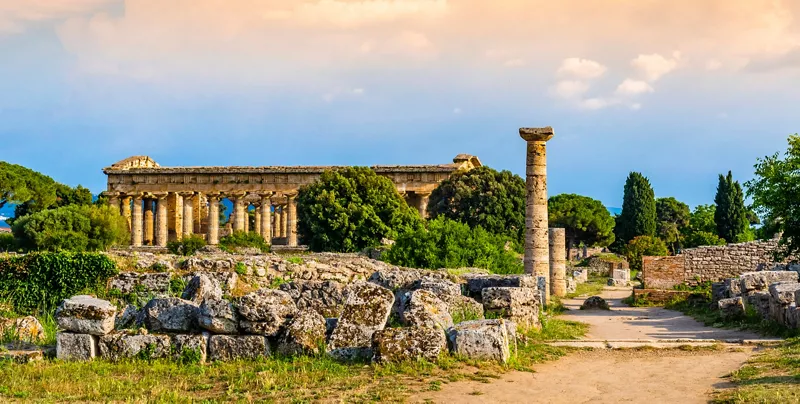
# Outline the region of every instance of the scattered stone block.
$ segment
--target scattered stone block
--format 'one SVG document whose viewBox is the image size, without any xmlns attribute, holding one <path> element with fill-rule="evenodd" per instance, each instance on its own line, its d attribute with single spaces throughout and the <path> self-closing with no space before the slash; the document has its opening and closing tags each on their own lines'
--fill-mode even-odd
<svg viewBox="0 0 800 404">
<path fill-rule="evenodd" d="M 537 290 L 529 288 L 503 287 L 483 288 L 483 295 L 482 299 L 484 307 L 486 313 L 492 313 L 527 327 L 535 327 L 539 326 L 539 318 L 540 297 Z"/>
<path fill-rule="evenodd" d="M 618 280 L 626 282 L 630 282 L 631 281 L 630 274 L 630 270 L 628 269 L 614 269 L 612 272 L 612 279 Z"/>
<path fill-rule="evenodd" d="M 448 305 L 431 292 L 427 290 L 416 290 L 411 292 L 406 292 L 406 296 L 403 300 L 403 306 L 400 312 L 400 320 L 404 325 L 431 328 L 437 328 L 443 331 L 453 326 L 453 320 L 449 311 Z"/>
<path fill-rule="evenodd" d="M 450 298 L 446 302 L 448 305 L 448 311 L 453 319 L 454 323 L 472 320 L 479 320 L 485 318 L 483 305 L 474 299 L 467 296 L 460 295 L 458 296 L 454 296 Z"/>
<path fill-rule="evenodd" d="M 568 294 L 575 293 L 577 289 L 577 286 L 578 282 L 573 278 L 566 278 L 566 293 Z"/>
<path fill-rule="evenodd" d="M 506 363 L 510 357 L 509 341 L 507 328 L 504 319 L 497 319 L 493 320 L 480 320 L 463 322 L 448 330 L 448 337 L 451 347 L 453 353 L 470 359 L 491 360 L 497 361 L 501 363 Z"/>
<path fill-rule="evenodd" d="M 715 282 L 711 284 L 712 303 L 716 303 L 720 300 L 730 298 L 730 292 L 728 284 L 724 282 Z"/>
<path fill-rule="evenodd" d="M 414 282 L 411 287 L 412 290 L 426 290 L 432 293 L 443 301 L 447 301 L 447 299 L 462 295 L 460 285 L 445 279 L 429 276 L 422 277 Z"/>
<path fill-rule="evenodd" d="M 56 356 L 59 360 L 70 361 L 86 361 L 94 359 L 98 354 L 98 337 L 90 334 L 78 334 L 66 332 L 58 332 L 56 338 Z"/>
<path fill-rule="evenodd" d="M 743 300 L 741 297 L 736 297 L 734 298 L 729 298 L 721 299 L 717 302 L 717 306 L 723 318 L 728 319 L 734 319 L 742 317 L 744 315 L 745 311 Z"/>
<path fill-rule="evenodd" d="M 469 296 L 478 299 L 482 299 L 482 290 L 489 287 L 509 287 L 538 288 L 538 282 L 536 277 L 529 275 L 493 275 L 470 274 L 463 276 L 466 280 L 467 290 Z"/>
<path fill-rule="evenodd" d="M 80 334 L 105 335 L 114 330 L 115 319 L 117 308 L 109 302 L 86 295 L 79 295 L 65 300 L 60 304 L 56 311 L 55 316 L 60 329 Z"/>
<path fill-rule="evenodd" d="M 0 361 L 9 361 L 20 364 L 26 364 L 37 361 L 43 360 L 46 354 L 43 348 L 33 344 L 18 341 L 12 343 L 0 344 Z"/>
<path fill-rule="evenodd" d="M 384 329 L 394 303 L 395 298 L 391 291 L 375 284 L 359 282 L 348 286 L 348 296 L 345 306 L 328 344 L 329 353 L 336 358 L 349 360 L 358 359 L 368 359 L 372 357 L 371 347 L 373 334 L 377 331 Z"/>
<path fill-rule="evenodd" d="M 172 336 L 172 343 L 173 359 L 180 362 L 189 362 L 195 360 L 200 363 L 205 363 L 207 358 L 207 351 L 210 335 L 206 332 L 201 334 L 181 334 Z"/>
<path fill-rule="evenodd" d="M 584 268 L 573 268 L 573 277 L 578 284 L 587 282 L 588 280 L 588 273 L 589 273 L 588 269 Z"/>
<path fill-rule="evenodd" d="M 266 357 L 270 355 L 270 350 L 268 340 L 263 336 L 238 336 L 214 335 L 210 337 L 208 347 L 208 357 L 210 361 L 228 361 L 244 359 L 255 359 L 259 357 Z"/>
<path fill-rule="evenodd" d="M 742 295 L 741 282 L 739 278 L 730 278 L 722 280 L 728 292 L 728 298 L 736 297 Z"/>
<path fill-rule="evenodd" d="M 135 324 L 137 319 L 139 316 L 139 309 L 136 308 L 136 306 L 128 304 L 123 312 L 118 314 L 115 319 L 115 329 L 120 330 L 125 329 Z"/>
<path fill-rule="evenodd" d="M 169 358 L 171 351 L 171 338 L 167 335 L 145 334 L 130 335 L 123 332 L 105 335 L 100 337 L 98 343 L 99 353 L 102 358 L 107 360 L 114 361 L 131 358 L 148 359 L 152 359 Z"/>
<path fill-rule="evenodd" d="M 182 294 L 181 298 L 185 300 L 190 301 L 197 304 L 201 304 L 205 299 L 221 299 L 223 295 L 223 291 L 217 282 L 214 281 L 204 274 L 199 274 L 190 280 Z"/>
<path fill-rule="evenodd" d="M 751 307 L 757 312 L 760 317 L 764 318 L 768 318 L 770 314 L 769 304 L 771 296 L 769 292 L 752 292 L 749 294 L 744 296 L 744 301 L 747 307 Z"/>
<path fill-rule="evenodd" d="M 45 336 L 44 328 L 36 318 L 31 316 L 27 316 L 19 318 L 4 320 L 0 317 L 0 336 L 7 335 L 13 336 L 17 341 L 34 342 L 43 340 Z"/>
<path fill-rule="evenodd" d="M 779 282 L 769 285 L 770 300 L 769 304 L 770 318 L 782 325 L 786 325 L 788 321 L 787 316 L 787 310 L 790 304 L 795 303 L 795 293 L 800 290 L 800 283 L 796 282 Z"/>
<path fill-rule="evenodd" d="M 434 363 L 442 352 L 446 351 L 447 345 L 444 332 L 441 328 L 421 327 L 410 327 L 408 328 L 392 328 L 376 331 L 373 336 L 373 342 L 372 347 L 374 354 L 372 361 L 380 363 L 399 362 L 408 360 L 424 359 Z"/>
<path fill-rule="evenodd" d="M 282 355 L 315 354 L 319 353 L 319 348 L 326 338 L 326 319 L 315 311 L 310 309 L 300 311 L 294 318 L 288 326 L 277 347 L 277 352 Z"/>
<path fill-rule="evenodd" d="M 168 332 L 183 333 L 196 330 L 199 308 L 195 303 L 185 300 L 177 298 L 156 298 L 147 303 L 140 313 L 138 322 L 149 330 L 155 332 Z"/>
<path fill-rule="evenodd" d="M 584 310 L 598 310 L 596 309 L 605 310 L 611 310 L 608 304 L 602 297 L 598 296 L 592 296 L 587 298 L 579 309 Z"/>
<path fill-rule="evenodd" d="M 109 290 L 117 289 L 124 294 L 134 293 L 142 295 L 154 294 L 155 295 L 165 295 L 169 293 L 171 276 L 169 273 L 152 273 L 124 272 L 110 279 L 108 286 Z"/>
<path fill-rule="evenodd" d="M 246 333 L 267 336 L 276 336 L 285 326 L 288 322 L 290 318 L 296 314 L 297 308 L 293 300 L 289 294 L 283 291 L 271 289 L 261 289 L 244 296 L 239 299 L 236 305 L 238 311 L 241 318 L 239 325 L 240 329 Z"/>
<path fill-rule="evenodd" d="M 341 283 L 334 281 L 329 280 L 325 281 L 295 281 L 281 285 L 280 290 L 287 292 L 295 302 L 298 309 L 302 310 L 307 309 L 311 309 L 315 310 L 324 317 L 332 318 L 340 315 L 345 302 L 345 298 L 344 294 L 345 286 Z"/>
<path fill-rule="evenodd" d="M 198 323 L 199 327 L 217 334 L 236 334 L 238 331 L 239 321 L 238 316 L 234 307 L 229 301 L 221 298 L 207 298 L 201 303 L 198 310 Z"/>
<path fill-rule="evenodd" d="M 750 272 L 740 275 L 740 288 L 743 294 L 749 295 L 761 291 L 766 291 L 770 284 L 778 282 L 798 282 L 798 273 L 793 271 L 758 271 L 756 272 Z"/>
</svg>

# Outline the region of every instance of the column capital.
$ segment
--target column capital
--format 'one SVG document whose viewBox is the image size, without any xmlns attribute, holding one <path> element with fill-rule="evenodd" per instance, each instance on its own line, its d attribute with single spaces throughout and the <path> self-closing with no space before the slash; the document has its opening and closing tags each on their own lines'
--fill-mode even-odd
<svg viewBox="0 0 800 404">
<path fill-rule="evenodd" d="M 212 193 L 206 193 L 205 195 L 208 200 L 214 199 L 218 200 L 225 196 L 222 193 L 218 192 L 214 192 Z"/>
<path fill-rule="evenodd" d="M 520 128 L 519 133 L 522 138 L 528 142 L 546 142 L 553 138 L 554 134 L 554 131 L 552 127 L 548 126 L 549 127 L 537 128 Z"/>
<path fill-rule="evenodd" d="M 298 195 L 298 193 L 296 192 L 292 193 L 288 193 L 285 195 L 288 200 L 294 200 Z"/>
<path fill-rule="evenodd" d="M 155 193 L 151 193 L 150 196 L 158 200 L 162 200 L 166 199 L 169 195 L 169 193 L 167 192 L 153 192 Z"/>
<path fill-rule="evenodd" d="M 269 191 L 265 191 L 263 192 L 258 192 L 257 194 L 263 198 L 268 198 L 272 197 L 275 193 L 276 192 Z"/>
<path fill-rule="evenodd" d="M 117 198 L 121 196 L 121 193 L 116 191 L 103 191 L 102 194 L 102 196 L 104 196 L 108 198 Z"/>
<path fill-rule="evenodd" d="M 145 195 L 145 193 L 141 192 L 131 192 L 125 194 L 126 197 L 130 197 L 136 199 L 140 199 L 144 197 Z"/>
<path fill-rule="evenodd" d="M 195 192 L 177 192 L 176 194 L 185 198 L 190 198 L 194 196 L 195 196 Z"/>
</svg>

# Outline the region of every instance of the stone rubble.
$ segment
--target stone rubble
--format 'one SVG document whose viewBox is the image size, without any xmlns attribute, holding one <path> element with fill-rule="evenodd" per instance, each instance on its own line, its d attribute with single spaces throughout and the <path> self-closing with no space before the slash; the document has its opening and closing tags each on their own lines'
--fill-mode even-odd
<svg viewBox="0 0 800 404">
<path fill-rule="evenodd" d="M 541 301 L 537 290 L 529 288 L 501 287 L 493 287 L 483 289 L 482 294 L 482 299 L 485 311 L 527 327 L 540 327 L 539 320 L 539 314 Z"/>
<path fill-rule="evenodd" d="M 424 359 L 431 362 L 435 362 L 443 352 L 447 352 L 447 345 L 444 330 L 439 328 L 423 327 L 409 327 L 407 328 L 389 328 L 375 332 L 372 339 L 373 361 L 379 363 L 399 362 L 410 360 Z"/>
<path fill-rule="evenodd" d="M 348 286 L 348 297 L 344 308 L 331 337 L 328 346 L 329 353 L 334 357 L 347 360 L 362 359 L 368 359 L 372 357 L 371 347 L 373 334 L 385 327 L 395 301 L 394 295 L 390 290 L 372 283 L 359 282 Z"/>
<path fill-rule="evenodd" d="M 219 285 L 219 283 L 211 279 L 205 274 L 199 274 L 190 280 L 182 294 L 181 298 L 185 300 L 190 301 L 197 304 L 201 304 L 205 299 L 221 299 L 223 295 L 222 289 Z"/>
<path fill-rule="evenodd" d="M 240 318 L 239 326 L 242 331 L 249 334 L 268 336 L 276 336 L 285 326 L 297 311 L 297 307 L 290 295 L 284 291 L 271 289 L 260 289 L 238 299 L 236 305 Z"/>
<path fill-rule="evenodd" d="M 86 295 L 78 295 L 63 301 L 56 310 L 55 315 L 59 328 L 68 331 L 81 334 L 104 335 L 109 333 L 114 330 L 115 319 L 117 308 L 109 302 Z"/>
<path fill-rule="evenodd" d="M 169 297 L 171 298 L 159 298 L 153 299 L 144 306 L 141 311 L 137 320 L 137 324 L 142 325 L 149 330 L 156 332 L 188 332 L 197 330 L 197 323 L 199 308 L 195 303 L 182 299 Z"/>
<path fill-rule="evenodd" d="M 317 354 L 321 345 L 326 339 L 326 319 L 314 310 L 300 310 L 288 326 L 277 347 L 277 352 L 282 355 Z"/>
<path fill-rule="evenodd" d="M 468 321 L 457 324 L 448 330 L 448 337 L 453 353 L 467 358 L 497 361 L 501 363 L 506 363 L 510 357 L 509 341 L 508 330 L 504 320 L 500 319 L 493 320 L 482 320 Z"/>
<path fill-rule="evenodd" d="M 443 331 L 453 326 L 453 319 L 449 311 L 448 305 L 440 299 L 432 291 L 419 289 L 409 292 L 405 292 L 405 296 L 402 300 L 403 306 L 400 311 L 400 321 L 406 326 L 439 329 Z"/>
</svg>

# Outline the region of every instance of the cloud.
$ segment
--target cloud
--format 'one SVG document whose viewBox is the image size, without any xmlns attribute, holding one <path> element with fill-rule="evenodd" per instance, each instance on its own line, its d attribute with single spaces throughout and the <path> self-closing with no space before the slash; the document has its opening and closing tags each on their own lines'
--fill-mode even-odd
<svg viewBox="0 0 800 404">
<path fill-rule="evenodd" d="M 722 66 L 722 62 L 716 59 L 710 59 L 706 62 L 705 67 L 705 69 L 711 71 L 719 70 Z"/>
<path fill-rule="evenodd" d="M 520 67 L 525 65 L 526 64 L 524 60 L 520 59 L 511 59 L 504 62 L 504 66 L 507 67 Z"/>
<path fill-rule="evenodd" d="M 799 46 L 781 55 L 775 56 L 758 58 L 750 61 L 746 66 L 747 71 L 760 73 L 767 72 L 772 72 L 787 69 L 795 69 L 800 68 L 800 46 Z"/>
<path fill-rule="evenodd" d="M 630 79 L 626 79 L 618 86 L 615 92 L 616 94 L 624 96 L 634 96 L 646 93 L 650 93 L 654 91 L 653 87 L 645 81 Z"/>
<path fill-rule="evenodd" d="M 563 77 L 568 76 L 581 79 L 592 79 L 600 77 L 607 71 L 607 67 L 593 60 L 577 58 L 573 57 L 574 58 L 568 58 L 563 61 L 557 72 L 558 75 Z"/>
<path fill-rule="evenodd" d="M 605 108 L 614 105 L 619 104 L 619 101 L 614 99 L 609 99 L 596 97 L 582 100 L 578 104 L 580 108 L 591 110 L 597 110 Z"/>
<path fill-rule="evenodd" d="M 681 53 L 677 51 L 673 53 L 673 58 L 667 58 L 657 53 L 651 54 L 641 54 L 636 58 L 631 61 L 631 65 L 640 71 L 648 82 L 653 82 L 659 80 L 660 78 L 676 69 L 681 58 Z"/>
<path fill-rule="evenodd" d="M 577 80 L 563 80 L 558 82 L 555 86 L 551 88 L 551 95 L 564 99 L 570 99 L 581 96 L 589 89 L 589 84 L 585 82 Z"/>
<path fill-rule="evenodd" d="M 397 20 L 412 17 L 421 17 L 433 18 L 442 17 L 448 13 L 448 0 L 372 0 L 356 1 L 320 0 L 315 2 L 302 2 L 289 9 L 271 9 L 264 12 L 263 17 L 267 20 L 295 20 L 307 25 L 322 24 L 330 24 L 347 28 L 354 28 L 366 25 L 389 23 Z"/>
<path fill-rule="evenodd" d="M 7 34 L 18 34 L 24 32 L 28 24 L 53 20 L 61 20 L 102 8 L 117 0 L 0 0 L 0 35 Z"/>
</svg>

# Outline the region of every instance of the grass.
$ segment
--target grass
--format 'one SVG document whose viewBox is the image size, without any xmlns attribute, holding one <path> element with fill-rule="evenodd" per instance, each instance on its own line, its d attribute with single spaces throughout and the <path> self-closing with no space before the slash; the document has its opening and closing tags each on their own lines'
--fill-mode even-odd
<svg viewBox="0 0 800 404">
<path fill-rule="evenodd" d="M 800 339 L 795 338 L 787 341 L 782 346 L 765 350 L 752 358 L 740 369 L 731 373 L 729 379 L 736 387 L 718 392 L 712 402 L 719 403 L 800 403 L 800 359 Z"/>
<path fill-rule="evenodd" d="M 580 296 L 588 296 L 599 295 L 602 291 L 606 285 L 607 278 L 593 277 L 586 282 L 576 285 L 576 291 L 572 293 L 567 294 L 565 298 L 570 299 Z"/>
</svg>

